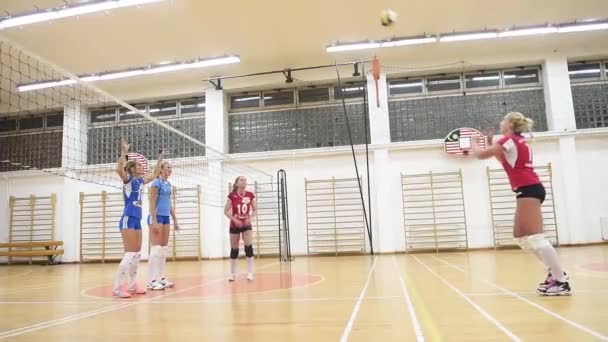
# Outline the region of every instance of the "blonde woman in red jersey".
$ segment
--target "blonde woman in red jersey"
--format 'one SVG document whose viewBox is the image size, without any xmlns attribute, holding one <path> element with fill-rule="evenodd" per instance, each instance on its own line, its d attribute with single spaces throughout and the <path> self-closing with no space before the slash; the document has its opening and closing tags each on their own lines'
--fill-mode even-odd
<svg viewBox="0 0 608 342">
<path fill-rule="evenodd" d="M 231 267 L 231 274 L 228 281 L 235 281 L 237 274 L 237 260 L 239 252 L 239 243 L 241 235 L 243 240 L 248 267 L 248 272 L 247 279 L 252 282 L 254 278 L 253 271 L 254 264 L 253 262 L 254 252 L 252 244 L 252 229 L 251 218 L 254 217 L 257 207 L 255 196 L 252 192 L 246 191 L 247 183 L 247 179 L 243 176 L 238 176 L 234 182 L 232 190 L 228 195 L 228 199 L 226 203 L 224 212 L 226 217 L 230 220 L 230 228 L 229 226 L 231 251 L 230 255 Z"/>
<path fill-rule="evenodd" d="M 533 161 L 531 148 L 522 134 L 525 130 L 531 130 L 534 121 L 517 112 L 511 112 L 506 115 L 500 125 L 503 137 L 493 144 L 493 130 L 487 134 L 488 145 L 487 149 L 481 149 L 473 138 L 473 155 L 480 159 L 495 157 L 500 161 L 509 179 L 512 189 L 516 194 L 516 210 L 514 220 L 514 236 L 520 248 L 532 251 L 541 262 L 548 268 L 549 272 L 544 282 L 538 285 L 537 292 L 542 295 L 551 296 L 569 295 L 571 291 L 567 275 L 563 270 L 556 252 L 551 244 L 543 234 L 543 228 L 541 206 L 545 199 L 545 188 L 533 168 Z"/>
</svg>

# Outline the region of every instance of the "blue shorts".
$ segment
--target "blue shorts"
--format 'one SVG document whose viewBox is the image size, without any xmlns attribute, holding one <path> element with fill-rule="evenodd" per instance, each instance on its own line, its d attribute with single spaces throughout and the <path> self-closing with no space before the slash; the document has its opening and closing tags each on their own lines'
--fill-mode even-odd
<svg viewBox="0 0 608 342">
<path fill-rule="evenodd" d="M 157 215 L 157 222 L 158 224 L 165 225 L 170 224 L 170 216 L 165 216 Z M 150 215 L 148 215 L 148 221 L 147 219 L 148 225 L 150 225 L 152 224 L 152 219 Z"/>
<path fill-rule="evenodd" d="M 122 216 L 120 221 L 119 224 L 119 230 L 128 229 L 142 230 L 141 222 L 141 218 L 137 217 L 129 216 Z"/>
</svg>

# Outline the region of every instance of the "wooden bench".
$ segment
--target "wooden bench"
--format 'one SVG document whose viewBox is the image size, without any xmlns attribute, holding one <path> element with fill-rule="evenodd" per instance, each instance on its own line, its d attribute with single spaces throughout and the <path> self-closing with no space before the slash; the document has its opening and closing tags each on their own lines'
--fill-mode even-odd
<svg viewBox="0 0 608 342">
<path fill-rule="evenodd" d="M 25 257 L 46 256 L 48 259 L 48 264 L 56 264 L 55 260 L 58 255 L 62 255 L 65 251 L 58 247 L 63 245 L 63 241 L 34 241 L 32 242 L 18 242 L 0 243 L 0 248 L 8 248 L 8 251 L 0 251 L 0 256 L 9 256 L 9 264 L 11 261 L 11 257 Z M 18 248 L 18 250 L 10 250 L 14 248 Z M 33 249 L 35 248 L 45 248 L 43 249 Z"/>
</svg>

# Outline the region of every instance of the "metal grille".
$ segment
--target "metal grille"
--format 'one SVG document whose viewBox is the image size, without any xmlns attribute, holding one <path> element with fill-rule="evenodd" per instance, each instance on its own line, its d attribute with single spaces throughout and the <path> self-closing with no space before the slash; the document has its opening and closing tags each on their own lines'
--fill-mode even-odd
<svg viewBox="0 0 608 342">
<path fill-rule="evenodd" d="M 0 172 L 22 170 L 27 166 L 31 169 L 37 169 L 61 167 L 62 157 L 62 131 L 56 131 L 54 132 L 45 132 L 30 134 L 7 136 L 0 136 Z M 3 161 L 18 161 L 21 165 L 14 165 L 8 162 Z"/>
<path fill-rule="evenodd" d="M 161 148 L 167 149 L 169 158 L 192 157 L 204 154 L 204 147 L 196 145 L 185 139 L 175 139 L 176 134 L 154 123 L 143 121 L 136 124 L 121 124 L 99 127 L 90 127 L 88 138 L 88 165 L 114 163 L 118 158 L 120 138 L 128 139 L 134 150 L 153 160 L 158 154 Z M 200 141 L 205 142 L 205 118 L 196 117 L 166 121 L 167 124 Z"/>
<path fill-rule="evenodd" d="M 576 128 L 589 128 L 608 127 L 608 83 L 599 83 L 595 84 L 578 85 L 574 84 L 571 86 L 573 99 L 576 123 Z"/>
<path fill-rule="evenodd" d="M 349 145 L 348 132 L 341 105 L 323 107 L 292 109 L 273 111 L 262 111 L 250 113 L 236 114 L 229 115 L 230 145 L 230 153 L 237 153 L 283 150 L 340 146 Z M 363 103 L 346 105 L 354 144 L 361 144 L 365 142 L 364 127 L 364 112 Z"/>
<path fill-rule="evenodd" d="M 430 172 L 423 174 L 401 175 L 406 250 L 433 250 L 438 251 L 442 249 L 468 248 L 468 243 L 462 179 L 462 172 L 437 173 Z"/>
<path fill-rule="evenodd" d="M 494 236 L 495 247 L 516 246 L 513 236 L 513 218 L 515 213 L 516 203 L 515 195 L 511 188 L 509 181 L 503 169 L 490 169 L 488 166 L 487 170 Z M 544 166 L 535 166 L 535 170 L 546 189 L 546 198 L 541 208 L 543 216 L 543 226 L 544 232 L 548 239 L 555 245 L 559 244 L 552 186 L 552 173 L 551 164 Z"/>
<path fill-rule="evenodd" d="M 365 253 L 365 227 L 364 216 L 357 178 L 339 179 L 333 178 L 324 180 L 305 180 L 306 192 L 307 235 L 308 243 L 308 254 L 325 254 L 329 253 L 337 255 L 341 253 Z"/>
<path fill-rule="evenodd" d="M 432 139 L 442 138 L 453 129 L 461 127 L 470 127 L 484 130 L 491 127 L 496 127 L 506 113 L 512 111 L 518 111 L 535 120 L 535 131 L 546 131 L 547 127 L 543 89 L 527 89 L 527 90 L 492 92 L 492 93 L 445 96 L 395 100 L 389 102 L 389 113 L 391 137 L 392 142 Z"/>
</svg>

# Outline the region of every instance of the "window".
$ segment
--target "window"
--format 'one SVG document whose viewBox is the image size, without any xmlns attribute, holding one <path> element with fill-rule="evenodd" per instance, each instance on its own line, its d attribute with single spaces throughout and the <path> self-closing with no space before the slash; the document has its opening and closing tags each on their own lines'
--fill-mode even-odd
<svg viewBox="0 0 608 342">
<path fill-rule="evenodd" d="M 499 88 L 500 84 L 500 77 L 499 72 L 492 72 L 490 73 L 483 73 L 469 74 L 465 75 L 465 86 L 467 89 L 484 88 Z"/>
<path fill-rule="evenodd" d="M 346 99 L 362 98 L 364 96 L 365 88 L 362 83 L 354 83 L 352 84 L 348 84 L 342 85 L 342 89 L 340 91 L 340 87 L 336 86 L 334 89 L 334 100 L 339 101 L 342 99 L 342 95 Z"/>
<path fill-rule="evenodd" d="M 504 71 L 504 82 L 505 86 L 514 86 L 530 84 L 539 84 L 539 76 L 538 69 L 522 69 L 516 70 Z"/>
<path fill-rule="evenodd" d="M 119 119 L 120 121 L 136 119 L 140 119 L 143 117 L 137 112 L 132 110 L 125 107 L 121 107 L 119 113 Z M 143 112 L 147 111 L 146 110 L 146 105 L 144 104 L 140 104 L 136 105 L 133 105 L 135 108 Z"/>
<path fill-rule="evenodd" d="M 264 107 L 270 106 L 289 105 L 294 105 L 294 90 L 284 90 L 286 91 L 270 92 L 264 92 L 263 95 Z"/>
<path fill-rule="evenodd" d="M 44 117 L 42 116 L 38 116 L 36 117 L 32 117 L 20 118 L 19 121 L 19 129 L 22 130 L 37 129 L 41 129 L 45 126 L 43 126 Z"/>
<path fill-rule="evenodd" d="M 572 80 L 596 80 L 601 79 L 601 65 L 598 61 L 598 63 L 588 63 L 570 64 L 568 65 L 569 77 Z"/>
<path fill-rule="evenodd" d="M 63 126 L 63 113 L 59 112 L 61 113 L 57 113 L 47 114 L 46 119 L 46 127 L 48 128 L 61 127 Z"/>
<path fill-rule="evenodd" d="M 329 88 L 323 87 L 325 88 L 320 88 L 298 89 L 298 95 L 299 103 L 309 103 L 322 102 L 329 101 Z"/>
<path fill-rule="evenodd" d="M 149 105 L 149 115 L 154 117 L 169 116 L 175 116 L 177 113 L 177 101 L 167 101 L 165 102 L 161 102 L 153 103 Z"/>
<path fill-rule="evenodd" d="M 206 108 L 205 101 L 205 97 L 195 97 L 197 98 L 185 99 L 180 101 L 181 110 L 181 114 L 202 113 L 204 113 Z"/>
<path fill-rule="evenodd" d="M 6 132 L 15 131 L 17 128 L 17 119 L 0 119 L 0 132 Z"/>
<path fill-rule="evenodd" d="M 117 108 L 115 107 L 109 107 L 105 108 L 91 109 L 91 121 L 92 123 L 101 122 L 108 122 L 115 121 L 116 119 L 116 112 Z"/>
<path fill-rule="evenodd" d="M 252 94 L 236 95 L 230 97 L 230 109 L 239 109 L 256 108 L 260 107 L 260 93 L 250 93 Z"/>
<path fill-rule="evenodd" d="M 399 80 L 393 80 L 389 81 L 388 85 L 389 89 L 389 95 L 415 94 L 419 94 L 423 93 L 423 79 L 401 79 Z"/>
<path fill-rule="evenodd" d="M 429 92 L 447 91 L 456 90 L 461 90 L 461 79 L 459 74 L 455 76 L 449 76 L 431 77 L 427 78 L 427 88 Z"/>
</svg>

